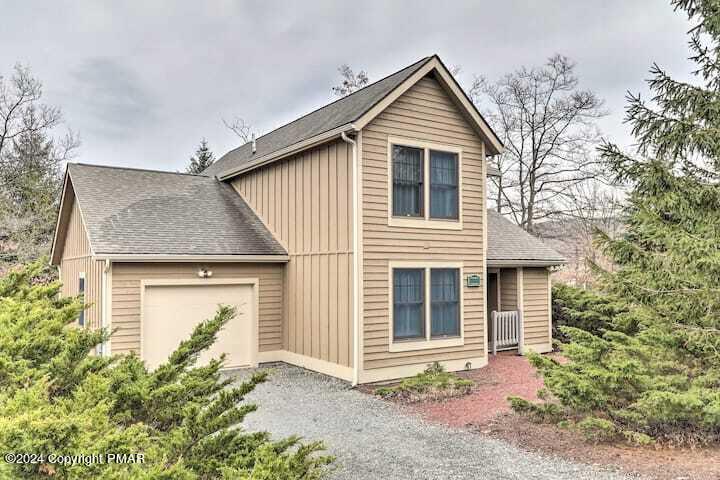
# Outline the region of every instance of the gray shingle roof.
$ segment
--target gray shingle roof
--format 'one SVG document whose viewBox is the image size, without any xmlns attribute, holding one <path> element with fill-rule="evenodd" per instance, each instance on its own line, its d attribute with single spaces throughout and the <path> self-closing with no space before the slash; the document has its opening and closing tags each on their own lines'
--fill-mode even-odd
<svg viewBox="0 0 720 480">
<path fill-rule="evenodd" d="M 231 186 L 209 177 L 166 172 L 76 164 L 68 164 L 68 173 L 81 209 L 93 250 L 97 254 L 200 255 L 287 255 L 284 249 Z"/>
<path fill-rule="evenodd" d="M 557 265 L 565 263 L 565 259 L 557 252 L 545 244 L 539 239 L 529 234 L 493 210 L 488 210 L 488 244 L 487 259 L 488 265 L 515 264 L 519 266 L 526 265 L 535 265 L 542 266 Z"/>
<path fill-rule="evenodd" d="M 261 157 L 315 136 L 355 121 L 385 97 L 432 58 L 427 57 L 366 87 L 295 120 L 260 137 L 256 141 L 256 153 L 252 154 L 251 143 L 247 143 L 227 153 L 202 173 L 206 175 L 217 176 L 236 169 L 252 159 Z"/>
</svg>

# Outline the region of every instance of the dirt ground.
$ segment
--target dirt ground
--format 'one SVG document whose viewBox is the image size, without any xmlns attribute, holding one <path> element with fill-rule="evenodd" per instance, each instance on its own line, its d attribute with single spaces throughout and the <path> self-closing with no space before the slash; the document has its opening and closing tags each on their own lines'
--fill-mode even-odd
<svg viewBox="0 0 720 480">
<path fill-rule="evenodd" d="M 587 442 L 579 434 L 559 428 L 553 425 L 536 424 L 521 416 L 511 413 L 499 415 L 485 424 L 475 425 L 468 427 L 483 434 L 502 439 L 523 449 L 540 452 L 591 465 L 611 465 L 627 472 L 631 472 L 659 480 L 720 480 L 720 447 L 689 449 L 679 449 L 600 444 L 596 445 Z"/>
<path fill-rule="evenodd" d="M 474 380 L 476 385 L 472 393 L 461 397 L 437 401 L 428 401 L 403 405 L 409 412 L 421 415 L 426 421 L 445 424 L 458 428 L 467 428 L 482 434 L 502 439 L 527 450 L 537 451 L 588 464 L 611 465 L 622 470 L 661 480 L 720 480 L 720 447 L 690 449 L 650 447 L 634 447 L 623 445 L 592 444 L 585 441 L 579 434 L 550 425 L 536 424 L 521 416 L 512 413 L 507 402 L 508 395 L 518 395 L 530 400 L 537 400 L 536 393 L 543 384 L 525 358 L 512 354 L 503 354 L 491 358 L 488 367 L 470 372 L 462 372 L 462 376 Z"/>
</svg>

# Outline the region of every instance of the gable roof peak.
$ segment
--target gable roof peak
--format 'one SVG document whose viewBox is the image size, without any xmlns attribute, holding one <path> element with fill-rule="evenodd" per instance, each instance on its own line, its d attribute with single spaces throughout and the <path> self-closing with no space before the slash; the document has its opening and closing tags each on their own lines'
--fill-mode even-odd
<svg viewBox="0 0 720 480">
<path fill-rule="evenodd" d="M 388 101 L 392 101 L 422 78 L 435 70 L 438 79 L 448 93 L 463 111 L 478 132 L 487 141 L 489 154 L 499 153 L 502 147 L 500 140 L 485 121 L 437 54 L 433 54 L 352 93 L 323 106 L 256 139 L 254 153 L 250 141 L 228 152 L 202 173 L 217 177 L 222 180 L 227 180 L 246 171 L 293 154 L 311 146 L 339 137 L 341 133 L 359 130 L 385 107 Z"/>
</svg>

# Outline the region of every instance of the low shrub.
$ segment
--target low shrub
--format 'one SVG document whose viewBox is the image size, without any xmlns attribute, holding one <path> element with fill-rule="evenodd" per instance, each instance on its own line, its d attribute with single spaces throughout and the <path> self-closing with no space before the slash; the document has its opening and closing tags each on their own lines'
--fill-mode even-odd
<svg viewBox="0 0 720 480">
<path fill-rule="evenodd" d="M 576 423 L 577 430 L 581 432 L 587 440 L 595 443 L 612 441 L 617 438 L 618 433 L 619 433 L 614 423 L 606 419 L 589 416 Z"/>
<path fill-rule="evenodd" d="M 527 416 L 532 420 L 539 423 L 559 423 L 564 417 L 564 413 L 561 406 L 555 403 L 547 402 L 534 403 L 517 396 L 509 396 L 508 400 L 513 411 Z"/>
<path fill-rule="evenodd" d="M 411 402 L 427 400 L 435 400 L 464 395 L 470 392 L 475 384 L 472 380 L 464 379 L 453 373 L 446 372 L 439 361 L 429 365 L 424 372 L 403 380 L 397 385 L 382 387 L 375 390 L 376 394 L 384 398 L 391 398 Z"/>
<path fill-rule="evenodd" d="M 150 372 L 137 356 L 105 357 L 90 355 L 94 348 L 108 338 L 108 332 L 77 328 L 75 321 L 82 307 L 78 299 L 59 298 L 59 284 L 36 282 L 41 266 L 35 265 L 0 279 L 0 452 L 47 454 L 144 454 L 144 463 L 123 464 L 102 462 L 89 464 L 54 464 L 48 457 L 37 463 L 14 464 L 0 461 L 0 479 L 157 479 L 206 480 L 231 478 L 315 480 L 323 476 L 330 457 L 319 455 L 323 445 L 316 443 L 302 444 L 297 437 L 272 441 L 266 432 L 248 433 L 239 428 L 246 415 L 256 410 L 256 405 L 243 402 L 247 394 L 266 378 L 266 373 L 257 373 L 248 380 L 236 385 L 220 376 L 224 358 L 215 359 L 203 366 L 196 365 L 199 354 L 215 342 L 218 331 L 236 314 L 231 307 L 220 307 L 215 317 L 198 324 L 188 340 L 183 341 L 165 363 Z"/>
</svg>

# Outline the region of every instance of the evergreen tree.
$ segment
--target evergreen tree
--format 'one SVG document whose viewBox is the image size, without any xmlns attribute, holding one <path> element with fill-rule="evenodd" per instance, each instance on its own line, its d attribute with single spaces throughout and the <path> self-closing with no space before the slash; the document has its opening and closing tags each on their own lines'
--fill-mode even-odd
<svg viewBox="0 0 720 480">
<path fill-rule="evenodd" d="M 186 169 L 186 173 L 196 174 L 200 174 L 211 165 L 215 162 L 214 153 L 209 149 L 207 140 L 203 138 L 195 153 L 195 155 L 190 158 L 190 163 Z"/>
<path fill-rule="evenodd" d="M 22 263 L 35 260 L 43 255 L 47 254 L 54 230 L 59 197 L 62 186 L 62 175 L 55 142 L 41 131 L 34 131 L 23 134 L 13 141 L 11 149 L 6 153 L 4 162 L 0 162 L 0 183 L 3 187 L 0 193 L 0 216 L 2 216 L 2 226 L 6 231 L 8 241 L 0 255 L 4 263 Z"/>
<path fill-rule="evenodd" d="M 73 155 L 79 145 L 77 137 L 70 132 L 57 136 L 56 131 L 62 124 L 62 114 L 58 108 L 42 103 L 42 83 L 32 75 L 28 68 L 17 65 L 11 75 L 6 77 L 0 72 L 0 127 L 0 272 L 15 264 L 34 260 L 48 252 L 55 224 L 59 193 L 62 186 L 62 167 Z"/>
<path fill-rule="evenodd" d="M 59 464 L 46 457 L 35 463 L 0 462 L 0 479 L 191 479 L 316 479 L 322 477 L 330 457 L 318 456 L 319 443 L 301 444 L 296 437 L 272 441 L 266 432 L 248 433 L 239 428 L 245 416 L 255 410 L 257 406 L 242 402 L 257 384 L 265 380 L 265 373 L 257 373 L 244 382 L 237 384 L 221 375 L 222 357 L 204 366 L 195 365 L 198 356 L 214 342 L 219 331 L 234 315 L 233 308 L 220 307 L 215 317 L 200 323 L 187 341 L 182 342 L 166 363 L 149 372 L 137 355 L 104 357 L 89 354 L 108 337 L 104 330 L 77 329 L 75 321 L 82 307 L 79 299 L 59 298 L 59 284 L 37 281 L 45 262 L 39 262 L 29 268 L 11 273 L 0 281 L 0 452 L 10 452 L 78 454 L 131 453 L 144 455 L 144 463 Z"/>
<path fill-rule="evenodd" d="M 617 179 L 632 186 L 625 212 L 626 234 L 615 240 L 599 232 L 597 242 L 618 266 L 615 272 L 598 271 L 602 291 L 626 305 L 613 313 L 605 329 L 595 334 L 577 328 L 563 327 L 562 331 L 572 340 L 562 349 L 569 362 L 562 364 L 534 354 L 532 361 L 539 369 L 549 390 L 570 415 L 587 417 L 583 425 L 623 434 L 630 439 L 640 434 L 676 440 L 720 440 L 720 133 L 720 46 L 720 4 L 715 0 L 674 0 L 673 5 L 698 23 L 691 33 L 691 46 L 697 66 L 698 84 L 678 82 L 654 65 L 649 85 L 655 95 L 650 103 L 631 95 L 626 116 L 640 145 L 638 158 L 631 158 L 614 145 L 603 145 L 601 152 Z"/>
</svg>

